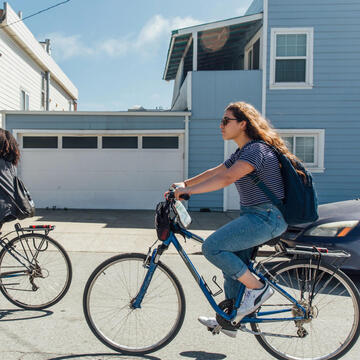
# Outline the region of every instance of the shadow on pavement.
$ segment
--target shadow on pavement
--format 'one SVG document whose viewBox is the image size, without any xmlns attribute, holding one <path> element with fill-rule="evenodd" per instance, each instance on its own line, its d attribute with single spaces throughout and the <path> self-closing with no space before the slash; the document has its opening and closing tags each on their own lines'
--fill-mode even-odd
<svg viewBox="0 0 360 360">
<path fill-rule="evenodd" d="M 0 322 L 9 321 L 29 320 L 49 316 L 53 314 L 53 312 L 48 310 L 35 310 L 13 309 L 0 309 Z"/>
<path fill-rule="evenodd" d="M 49 358 L 48 360 L 69 360 L 73 359 L 94 360 L 119 359 L 124 360 L 148 359 L 149 360 L 161 360 L 160 358 L 152 356 L 147 355 L 141 356 L 135 356 L 125 355 L 117 353 L 95 353 L 93 354 L 75 354 Z"/>
<path fill-rule="evenodd" d="M 198 360 L 218 360 L 225 359 L 226 357 L 226 355 L 217 353 L 212 353 L 201 351 L 186 351 L 188 352 L 184 352 L 180 353 L 181 356 Z"/>
<path fill-rule="evenodd" d="M 36 209 L 37 222 L 42 223 L 60 222 L 79 223 L 104 223 L 106 228 L 127 228 L 150 229 L 154 229 L 154 210 L 80 210 L 70 209 L 66 210 L 62 209 Z M 193 221 L 189 228 L 191 231 L 202 230 L 215 230 L 227 223 L 238 216 L 238 212 L 194 212 L 190 212 Z"/>
</svg>

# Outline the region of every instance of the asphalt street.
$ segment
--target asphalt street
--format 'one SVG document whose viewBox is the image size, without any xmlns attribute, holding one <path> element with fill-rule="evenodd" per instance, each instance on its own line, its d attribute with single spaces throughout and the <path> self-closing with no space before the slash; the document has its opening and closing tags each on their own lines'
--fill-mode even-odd
<svg viewBox="0 0 360 360">
<path fill-rule="evenodd" d="M 212 315 L 212 310 L 180 258 L 171 250 L 162 259 L 177 275 L 183 286 L 185 293 L 187 309 L 185 320 L 181 331 L 171 343 L 159 351 L 142 357 L 132 357 L 116 353 L 106 347 L 96 339 L 89 329 L 84 319 L 82 307 L 82 296 L 85 284 L 90 274 L 99 263 L 116 253 L 123 252 L 146 252 L 148 247 L 155 239 L 152 212 L 99 211 L 44 211 L 39 212 L 37 217 L 22 222 L 22 224 L 55 224 L 57 229 L 50 235 L 62 243 L 69 253 L 73 266 L 73 282 L 67 295 L 57 305 L 42 311 L 26 311 L 15 307 L 4 298 L 0 297 L 0 325 L 1 342 L 0 359 L 9 360 L 21 360 L 104 359 L 195 359 L 199 360 L 242 359 L 273 359 L 270 355 L 264 351 L 252 335 L 240 333 L 235 340 L 222 334 L 213 337 L 197 320 L 198 315 Z M 228 213 L 195 213 L 191 229 L 202 236 L 206 236 L 218 227 L 230 220 L 236 214 Z M 221 278 L 221 274 L 200 255 L 199 244 L 187 242 L 185 247 L 198 270 L 210 282 L 214 274 Z M 360 342 L 343 359 L 360 359 Z M 10 230 L 13 224 L 7 224 L 3 230 Z M 339 319 L 341 322 L 341 309 L 339 309 Z M 358 278 L 354 278 L 359 286 Z M 150 332 L 152 324 L 148 324 Z"/>
</svg>

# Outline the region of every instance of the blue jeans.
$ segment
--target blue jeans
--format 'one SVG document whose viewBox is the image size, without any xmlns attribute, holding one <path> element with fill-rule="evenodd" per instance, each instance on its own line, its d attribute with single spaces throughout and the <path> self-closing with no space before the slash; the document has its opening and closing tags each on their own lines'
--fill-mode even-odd
<svg viewBox="0 0 360 360">
<path fill-rule="evenodd" d="M 236 298 L 241 284 L 237 279 L 245 273 L 254 247 L 258 246 L 282 234 L 286 230 L 287 225 L 279 209 L 271 203 L 263 203 L 263 204 L 252 206 L 241 207 L 239 218 L 235 219 L 227 224 L 221 227 L 206 239 L 202 246 L 202 251 L 205 257 L 213 264 L 222 270 L 224 277 L 225 298 Z"/>
</svg>

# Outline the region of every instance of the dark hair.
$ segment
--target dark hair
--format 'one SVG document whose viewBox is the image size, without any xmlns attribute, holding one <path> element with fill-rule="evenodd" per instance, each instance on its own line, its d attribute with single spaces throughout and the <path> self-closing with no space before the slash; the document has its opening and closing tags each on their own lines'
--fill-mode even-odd
<svg viewBox="0 0 360 360">
<path fill-rule="evenodd" d="M 0 129 L 0 158 L 1 158 L 11 163 L 16 166 L 17 165 L 20 158 L 20 153 L 18 145 L 15 139 L 9 131 L 2 129 Z"/>
</svg>

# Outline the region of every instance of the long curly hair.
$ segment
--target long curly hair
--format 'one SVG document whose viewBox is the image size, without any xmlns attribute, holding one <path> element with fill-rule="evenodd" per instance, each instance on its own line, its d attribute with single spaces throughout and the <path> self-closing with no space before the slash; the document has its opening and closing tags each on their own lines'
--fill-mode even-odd
<svg viewBox="0 0 360 360">
<path fill-rule="evenodd" d="M 11 163 L 16 166 L 18 164 L 20 157 L 20 152 L 19 147 L 15 139 L 9 131 L 0 128 L 0 158 L 1 158 Z"/>
<path fill-rule="evenodd" d="M 248 137 L 254 140 L 261 140 L 276 148 L 280 152 L 284 154 L 293 164 L 297 172 L 303 176 L 306 175 L 301 171 L 296 169 L 297 165 L 300 161 L 294 154 L 290 152 L 285 143 L 275 129 L 274 129 L 269 121 L 263 117 L 255 107 L 245 102 L 235 102 L 228 105 L 225 110 L 230 110 L 238 121 L 246 121 L 247 125 L 245 131 Z"/>
</svg>

